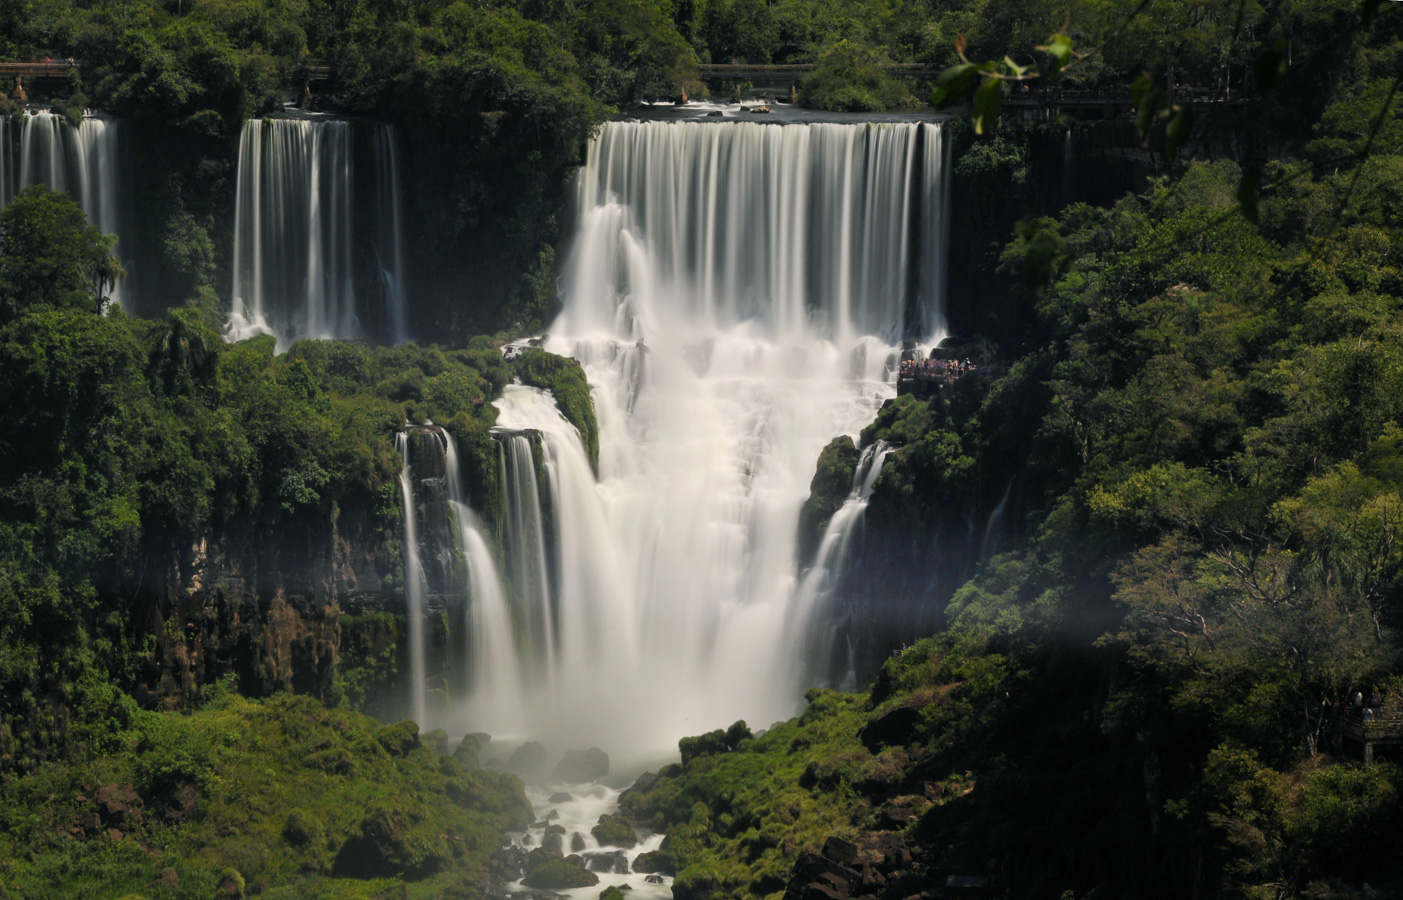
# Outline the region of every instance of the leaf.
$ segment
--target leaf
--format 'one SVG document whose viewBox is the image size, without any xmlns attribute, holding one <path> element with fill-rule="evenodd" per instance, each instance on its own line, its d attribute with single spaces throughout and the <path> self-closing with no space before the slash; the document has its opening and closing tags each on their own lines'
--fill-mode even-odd
<svg viewBox="0 0 1403 900">
<path fill-rule="evenodd" d="M 1177 108 L 1166 128 L 1167 154 L 1170 158 L 1175 156 L 1179 147 L 1185 143 L 1191 132 L 1193 121 L 1193 115 L 1191 107 L 1186 104 Z"/>
<path fill-rule="evenodd" d="M 1011 57 L 1005 55 L 1004 63 L 1015 77 L 1021 77 L 1027 71 L 1029 67 L 1019 65 L 1013 61 Z"/>
<path fill-rule="evenodd" d="M 1363 0 L 1361 8 L 1361 24 L 1368 26 L 1376 17 L 1381 6 L 1381 0 Z"/>
<path fill-rule="evenodd" d="M 1148 74 L 1142 73 L 1131 85 L 1130 92 L 1132 104 L 1138 108 L 1144 98 L 1152 89 L 1152 82 Z"/>
<path fill-rule="evenodd" d="M 944 109 L 957 103 L 967 91 L 978 68 L 972 64 L 960 64 L 946 69 L 936 80 L 931 97 L 931 102 L 937 109 Z"/>
<path fill-rule="evenodd" d="M 1284 39 L 1277 39 L 1272 46 L 1264 49 L 1255 62 L 1254 67 L 1254 84 L 1257 95 L 1263 97 L 1270 93 L 1282 80 L 1286 72 L 1286 43 Z"/>
<path fill-rule="evenodd" d="M 1162 91 L 1150 91 L 1141 95 L 1138 105 L 1137 123 L 1142 140 L 1146 139 L 1156 119 L 1169 114 L 1170 102 L 1168 96 Z"/>
<path fill-rule="evenodd" d="M 1049 40 L 1047 44 L 1038 48 L 1053 57 L 1053 63 L 1050 75 L 1054 77 L 1072 61 L 1073 53 L 1071 40 L 1066 34 L 1055 34 Z"/>
<path fill-rule="evenodd" d="M 998 79 L 990 78 L 985 80 L 975 92 L 973 114 L 972 119 L 976 134 L 982 135 L 992 131 L 998 120 L 1002 95 L 1002 82 Z"/>
<path fill-rule="evenodd" d="M 1258 200 L 1261 174 L 1260 167 L 1253 165 L 1244 168 L 1237 192 L 1237 198 L 1241 211 L 1245 218 L 1254 223 L 1258 222 Z"/>
</svg>

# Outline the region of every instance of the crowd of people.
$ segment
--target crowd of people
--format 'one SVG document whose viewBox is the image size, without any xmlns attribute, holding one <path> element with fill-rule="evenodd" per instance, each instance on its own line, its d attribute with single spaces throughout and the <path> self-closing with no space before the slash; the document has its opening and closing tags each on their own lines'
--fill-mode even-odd
<svg viewBox="0 0 1403 900">
<path fill-rule="evenodd" d="M 903 359 L 900 364 L 899 378 L 903 381 L 937 381 L 948 385 L 965 374 L 977 372 L 979 368 L 967 358 L 962 360 L 924 359 Z"/>
</svg>

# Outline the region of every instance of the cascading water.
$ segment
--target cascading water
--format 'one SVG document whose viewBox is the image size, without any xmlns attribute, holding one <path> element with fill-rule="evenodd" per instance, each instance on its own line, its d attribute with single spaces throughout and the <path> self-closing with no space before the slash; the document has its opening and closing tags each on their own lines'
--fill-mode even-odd
<svg viewBox="0 0 1403 900">
<path fill-rule="evenodd" d="M 76 128 L 63 117 L 42 110 L 26 116 L 19 127 L 17 150 L 9 119 L 0 124 L 0 209 L 8 203 L 18 190 L 40 183 L 69 194 L 82 208 L 90 223 L 106 234 L 124 234 L 130 212 L 122 144 L 122 131 L 120 121 L 99 115 L 87 114 Z M 111 291 L 110 300 L 121 303 L 125 286 L 120 281 Z"/>
<path fill-rule="evenodd" d="M 232 300 L 226 339 L 239 340 L 259 334 L 275 335 L 280 349 L 301 338 L 330 338 L 398 342 L 407 339 L 397 153 L 392 126 L 378 122 L 312 119 L 270 119 L 245 122 L 238 155 Z"/>
<path fill-rule="evenodd" d="M 794 607 L 795 628 L 811 623 L 818 625 L 812 646 L 805 659 L 811 679 L 817 681 L 828 679 L 837 671 L 837 643 L 843 633 L 837 624 L 826 628 L 822 625 L 833 618 L 831 606 L 835 591 L 845 570 L 850 550 L 885 460 L 892 447 L 884 441 L 878 441 L 863 450 L 857 466 L 848 498 L 832 516 L 821 540 L 812 565 L 801 578 Z M 841 666 L 844 676 L 838 683 L 846 682 L 854 667 L 850 658 Z"/>
<path fill-rule="evenodd" d="M 464 729 L 533 737 L 564 746 L 602 745 L 624 766 L 674 754 L 677 737 L 744 719 L 761 726 L 795 713 L 807 676 L 813 626 L 795 570 L 797 522 L 819 452 L 835 434 L 855 435 L 894 394 L 895 341 L 904 335 L 932 337 L 941 320 L 945 155 L 938 123 L 763 125 L 653 122 L 607 124 L 591 147 L 579 178 L 576 233 L 562 286 L 565 301 L 546 348 L 579 359 L 589 377 L 601 436 L 597 479 L 578 436 L 546 393 L 515 385 L 497 403 L 507 509 L 504 546 L 512 631 L 501 621 L 500 645 L 513 647 L 523 701 L 512 709 L 479 684 L 461 709 Z"/>
</svg>

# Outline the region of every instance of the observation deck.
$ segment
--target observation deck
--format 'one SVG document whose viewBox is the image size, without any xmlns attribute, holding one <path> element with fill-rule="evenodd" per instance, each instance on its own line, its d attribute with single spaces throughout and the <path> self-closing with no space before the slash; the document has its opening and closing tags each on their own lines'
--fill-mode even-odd
<svg viewBox="0 0 1403 900">
<path fill-rule="evenodd" d="M 1403 747 L 1403 707 L 1395 706 L 1374 711 L 1372 718 L 1366 716 L 1366 710 L 1352 708 L 1335 714 L 1333 742 L 1335 755 L 1345 757 L 1350 744 L 1357 745 L 1365 764 L 1371 763 L 1379 750 L 1385 751 L 1392 757 L 1399 747 Z"/>
</svg>

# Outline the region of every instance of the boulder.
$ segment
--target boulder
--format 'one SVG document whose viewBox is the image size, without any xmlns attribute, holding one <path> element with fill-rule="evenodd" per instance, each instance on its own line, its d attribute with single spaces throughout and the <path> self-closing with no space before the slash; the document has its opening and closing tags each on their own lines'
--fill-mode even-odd
<svg viewBox="0 0 1403 900">
<path fill-rule="evenodd" d="M 572 853 L 578 853 L 582 851 L 586 848 L 586 840 L 580 832 L 574 832 L 571 837 L 571 849 Z"/>
<path fill-rule="evenodd" d="M 535 864 L 525 876 L 523 883 L 529 887 L 547 890 L 561 890 L 598 885 L 599 880 L 596 874 L 587 870 L 577 855 L 571 857 L 550 859 Z"/>
<path fill-rule="evenodd" d="M 858 855 L 858 848 L 856 844 L 835 836 L 830 836 L 825 842 L 822 849 L 822 857 L 843 865 L 851 865 Z"/>
<path fill-rule="evenodd" d="M 655 874 L 650 874 L 645 877 L 644 881 L 647 883 L 660 885 L 666 883 L 662 876 Z"/>
<path fill-rule="evenodd" d="M 486 741 L 480 740 L 478 734 L 469 734 L 464 736 L 453 751 L 453 757 L 466 767 L 472 769 L 480 768 L 480 754 L 486 746 Z"/>
<path fill-rule="evenodd" d="M 506 770 L 524 778 L 540 775 L 544 770 L 547 762 L 547 752 L 545 747 L 538 742 L 529 742 L 517 748 L 511 755 L 506 764 Z"/>
<path fill-rule="evenodd" d="M 598 824 L 591 829 L 591 833 L 601 846 L 614 846 L 627 849 L 634 847 L 637 843 L 637 836 L 632 821 L 620 814 L 611 815 L 606 814 L 600 817 Z"/>
<path fill-rule="evenodd" d="M 658 873 L 668 875 L 675 875 L 675 871 L 666 852 L 662 850 L 657 850 L 643 853 L 637 856 L 633 863 L 633 871 L 644 874 Z"/>
<path fill-rule="evenodd" d="M 609 759 L 607 754 L 596 746 L 585 750 L 572 750 L 566 753 L 556 766 L 554 772 L 555 776 L 564 782 L 575 784 L 596 781 L 609 773 Z"/>
<path fill-rule="evenodd" d="M 574 798 L 570 793 L 563 791 L 558 791 L 550 796 L 547 801 L 553 804 L 560 804 L 572 802 Z"/>
</svg>

